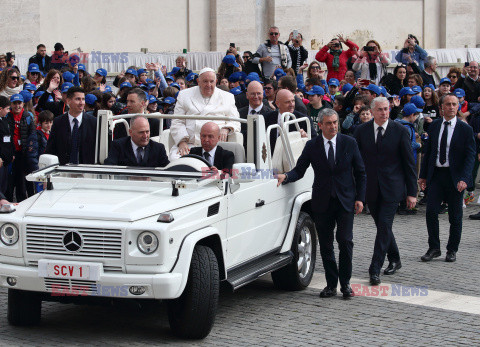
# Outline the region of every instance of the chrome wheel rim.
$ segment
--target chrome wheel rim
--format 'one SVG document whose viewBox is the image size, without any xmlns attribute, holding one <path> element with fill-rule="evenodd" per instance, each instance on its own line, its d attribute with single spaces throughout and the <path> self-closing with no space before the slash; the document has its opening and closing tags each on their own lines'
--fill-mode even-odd
<svg viewBox="0 0 480 347">
<path fill-rule="evenodd" d="M 301 278 L 305 278 L 309 272 L 311 266 L 312 248 L 312 243 L 311 232 L 309 228 L 305 226 L 301 229 L 300 236 L 297 248 L 298 252 L 298 256 L 297 265 L 298 271 Z"/>
</svg>

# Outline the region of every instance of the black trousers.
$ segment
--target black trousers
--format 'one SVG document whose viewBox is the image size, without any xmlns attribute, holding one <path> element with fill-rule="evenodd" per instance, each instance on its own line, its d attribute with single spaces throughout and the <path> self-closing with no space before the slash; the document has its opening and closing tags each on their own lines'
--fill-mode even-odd
<svg viewBox="0 0 480 347">
<path fill-rule="evenodd" d="M 27 186 L 25 178 L 25 162 L 23 153 L 20 151 L 15 151 L 15 158 L 12 164 L 12 171 L 9 177 L 7 192 L 7 199 L 12 202 L 13 199 L 14 189 L 15 191 L 16 202 L 21 202 L 27 198 Z"/>
<path fill-rule="evenodd" d="M 449 168 L 435 168 L 435 170 L 429 188 L 429 193 L 426 210 L 426 221 L 428 233 L 428 239 L 429 249 L 440 249 L 439 228 L 438 216 L 441 203 L 446 200 L 448 206 L 448 214 L 450 226 L 449 238 L 447 246 L 447 250 L 457 252 L 461 238 L 462 228 L 463 206 L 463 192 L 458 192 L 451 176 Z"/>
<path fill-rule="evenodd" d="M 369 271 L 370 274 L 379 274 L 387 255 L 389 262 L 396 262 L 400 261 L 400 256 L 392 228 L 393 222 L 397 208 L 399 202 L 388 202 L 384 200 L 379 193 L 376 201 L 368 201 L 368 205 L 372 216 L 375 222 L 377 230 L 374 247 L 374 250 Z"/>
<path fill-rule="evenodd" d="M 330 198 L 329 207 L 325 213 L 318 213 L 314 214 L 314 218 L 320 247 L 320 251 L 328 287 L 332 288 L 336 288 L 339 280 L 342 287 L 349 283 L 352 272 L 353 238 L 353 225 L 354 213 L 346 211 L 340 202 L 337 198 Z M 334 250 L 334 233 L 335 225 L 337 226 L 336 237 L 339 250 L 339 266 L 337 267 Z"/>
</svg>

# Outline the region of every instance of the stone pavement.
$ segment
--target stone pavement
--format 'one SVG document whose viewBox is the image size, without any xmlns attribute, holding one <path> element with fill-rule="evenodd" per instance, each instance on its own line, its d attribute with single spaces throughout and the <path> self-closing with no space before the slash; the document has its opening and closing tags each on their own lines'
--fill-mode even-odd
<svg viewBox="0 0 480 347">
<path fill-rule="evenodd" d="M 42 325 L 32 328 L 17 328 L 9 326 L 6 319 L 7 298 L 5 289 L 0 289 L 0 344 L 5 345 L 81 345 L 119 345 L 170 344 L 189 345 L 256 346 L 351 345 L 360 346 L 383 345 L 480 345 L 480 311 L 474 314 L 462 312 L 469 307 L 455 306 L 448 310 L 434 307 L 427 297 L 408 297 L 408 303 L 386 300 L 380 296 L 360 296 L 345 301 L 339 296 L 327 300 L 317 297 L 324 280 L 321 261 L 317 261 L 316 271 L 312 286 L 302 292 L 286 292 L 275 290 L 268 276 L 232 293 L 222 288 L 218 314 L 211 334 L 203 341 L 181 341 L 170 335 L 165 305 L 160 303 L 143 308 L 132 302 L 122 302 L 112 307 L 67 305 L 56 303 L 43 303 Z M 382 281 L 397 285 L 426 287 L 427 291 L 444 294 L 447 300 L 458 294 L 477 303 L 480 299 L 480 291 L 477 284 L 480 277 L 480 221 L 470 221 L 467 215 L 478 212 L 479 206 L 469 206 L 465 211 L 462 241 L 456 263 L 443 262 L 447 237 L 448 215 L 441 215 L 442 257 L 428 263 L 421 262 L 420 257 L 427 249 L 424 207 L 417 216 L 396 216 L 394 230 L 401 253 L 403 268 L 393 276 L 382 276 Z M 366 283 L 375 234 L 372 216 L 361 215 L 356 218 L 354 226 L 354 263 L 352 285 Z"/>
</svg>

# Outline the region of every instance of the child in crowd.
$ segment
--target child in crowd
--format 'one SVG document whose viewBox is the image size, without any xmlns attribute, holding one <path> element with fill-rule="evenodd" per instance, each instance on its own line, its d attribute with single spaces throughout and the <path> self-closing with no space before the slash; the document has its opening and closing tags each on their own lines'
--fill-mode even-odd
<svg viewBox="0 0 480 347">
<path fill-rule="evenodd" d="M 445 95 L 451 93 L 451 82 L 449 78 L 447 77 L 441 78 L 438 90 L 438 95 L 440 99 L 443 95 Z"/>
<path fill-rule="evenodd" d="M 362 106 L 359 111 L 359 120 L 360 124 L 366 123 L 366 122 L 370 121 L 373 117 L 371 113 L 371 110 L 369 106 L 365 105 L 366 106 Z"/>
<path fill-rule="evenodd" d="M 360 124 L 359 115 L 360 109 L 364 106 L 368 105 L 368 99 L 363 95 L 356 95 L 353 102 L 354 107 L 352 112 L 346 117 L 342 124 L 343 133 L 348 134 L 353 134 L 354 131 L 357 125 Z"/>
<path fill-rule="evenodd" d="M 328 93 L 332 101 L 336 98 L 334 97 L 338 94 L 342 94 L 339 91 L 339 84 L 340 86 L 339 80 L 335 78 L 331 78 L 328 82 L 328 87 L 329 93 Z"/>
<path fill-rule="evenodd" d="M 307 106 L 307 113 L 311 118 L 313 122 L 314 126 L 314 130 L 318 132 L 319 129 L 318 124 L 318 116 L 320 112 L 326 108 L 331 108 L 329 103 L 323 99 L 324 94 L 324 90 L 321 86 L 315 85 L 306 93 L 310 102 Z"/>
</svg>

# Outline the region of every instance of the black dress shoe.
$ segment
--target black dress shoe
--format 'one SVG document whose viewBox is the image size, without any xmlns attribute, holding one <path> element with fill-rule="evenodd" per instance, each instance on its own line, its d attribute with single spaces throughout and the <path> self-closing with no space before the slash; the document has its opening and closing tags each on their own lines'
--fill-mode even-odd
<svg viewBox="0 0 480 347">
<path fill-rule="evenodd" d="M 343 294 L 343 298 L 347 298 L 354 297 L 355 295 L 350 285 L 351 284 L 347 284 L 347 285 L 341 287 L 341 289 L 340 289 Z"/>
<path fill-rule="evenodd" d="M 425 262 L 430 261 L 434 258 L 441 256 L 441 252 L 440 249 L 429 249 L 426 253 L 426 254 L 421 257 L 421 260 Z"/>
<path fill-rule="evenodd" d="M 327 286 L 320 292 L 320 297 L 322 298 L 326 298 L 330 297 L 335 296 L 337 295 L 337 291 L 336 288 L 331 288 Z"/>
<path fill-rule="evenodd" d="M 476 220 L 480 220 L 480 212 L 477 213 L 469 216 L 469 219 Z"/>
<path fill-rule="evenodd" d="M 402 265 L 400 261 L 396 262 L 390 262 L 388 266 L 384 271 L 384 274 L 387 275 L 393 275 L 397 270 L 401 269 Z"/>
<path fill-rule="evenodd" d="M 379 274 L 370 274 L 370 284 L 376 286 L 374 285 L 379 285 L 381 282 Z"/>
<path fill-rule="evenodd" d="M 448 262 L 455 262 L 456 260 L 456 252 L 454 251 L 447 251 L 445 261 Z"/>
</svg>

